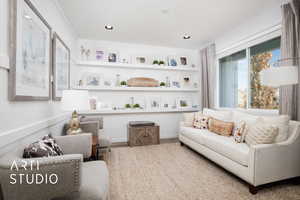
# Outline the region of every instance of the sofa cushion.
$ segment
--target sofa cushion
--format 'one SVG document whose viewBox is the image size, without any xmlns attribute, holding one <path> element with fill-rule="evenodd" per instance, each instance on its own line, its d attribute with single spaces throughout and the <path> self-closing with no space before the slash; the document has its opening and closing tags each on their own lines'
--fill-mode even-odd
<svg viewBox="0 0 300 200">
<path fill-rule="evenodd" d="M 281 115 L 279 116 L 266 116 L 260 117 L 261 121 L 262 122 L 269 125 L 277 126 L 279 130 L 277 137 L 275 138 L 275 142 L 280 143 L 278 142 L 282 142 L 286 140 L 287 140 L 288 136 L 289 129 L 289 125 L 290 117 L 287 115 Z"/>
<path fill-rule="evenodd" d="M 202 145 L 204 145 L 204 138 L 206 134 L 212 134 L 211 132 L 206 129 L 198 129 L 190 127 L 181 127 L 181 129 L 180 133 L 184 136 Z"/>
<path fill-rule="evenodd" d="M 183 114 L 184 122 L 185 126 L 191 127 L 193 126 L 194 118 L 195 114 L 198 113 L 197 111 L 196 113 L 192 112 L 193 113 L 185 113 Z M 203 113 L 201 112 L 199 112 L 199 113 Z"/>
<path fill-rule="evenodd" d="M 234 126 L 234 123 L 230 122 L 226 122 L 221 120 L 216 120 L 218 119 L 211 118 L 209 121 L 209 131 L 210 131 L 217 134 L 225 136 L 230 136 L 232 135 L 232 131 Z"/>
<path fill-rule="evenodd" d="M 211 117 L 216 119 L 228 122 L 231 122 L 232 120 L 232 111 L 226 111 L 216 110 L 205 108 L 203 110 L 203 114 Z"/>
<path fill-rule="evenodd" d="M 210 134 L 205 134 L 203 138 L 205 142 L 205 146 L 218 153 L 242 165 L 247 166 L 248 166 L 249 160 L 249 148 L 247 144 L 243 143 L 237 143 L 235 142 L 233 137 L 229 137 L 217 135 L 212 133 Z"/>
<path fill-rule="evenodd" d="M 202 113 L 199 112 L 195 114 L 193 125 L 194 128 L 203 129 L 208 129 L 208 125 L 209 123 L 210 117 L 207 116 L 202 114 Z"/>
</svg>

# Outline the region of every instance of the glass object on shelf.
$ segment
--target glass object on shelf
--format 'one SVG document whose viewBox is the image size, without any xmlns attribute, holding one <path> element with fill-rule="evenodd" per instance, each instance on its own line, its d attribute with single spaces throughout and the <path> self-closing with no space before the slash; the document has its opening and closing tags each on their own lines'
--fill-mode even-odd
<svg viewBox="0 0 300 200">
<path fill-rule="evenodd" d="M 219 85 L 220 89 L 220 106 L 225 107 L 236 108 L 234 107 L 246 108 L 247 106 L 248 94 L 247 96 L 248 80 L 248 66 L 246 54 L 246 50 L 242 50 L 242 51 L 220 59 L 219 61 L 220 65 L 219 73 L 220 79 Z"/>
<path fill-rule="evenodd" d="M 116 82 L 115 86 L 118 87 L 120 87 L 121 83 L 120 85 L 120 74 L 117 74 L 116 77 Z"/>
<path fill-rule="evenodd" d="M 171 85 L 169 77 L 166 77 L 166 87 L 171 87 Z"/>
<path fill-rule="evenodd" d="M 250 48 L 250 98 L 250 107 L 256 109 L 279 109 L 279 88 L 276 88 L 268 86 L 262 85 L 261 80 L 261 76 L 260 72 L 264 69 L 270 68 L 273 63 L 280 59 L 280 38 L 276 38 L 254 46 Z"/>
</svg>

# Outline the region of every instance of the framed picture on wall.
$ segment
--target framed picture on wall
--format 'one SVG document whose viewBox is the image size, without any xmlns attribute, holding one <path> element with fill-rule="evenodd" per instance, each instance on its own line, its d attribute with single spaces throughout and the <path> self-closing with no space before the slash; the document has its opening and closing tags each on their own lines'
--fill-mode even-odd
<svg viewBox="0 0 300 200">
<path fill-rule="evenodd" d="M 51 28 L 47 22 L 29 0 L 10 0 L 10 37 L 10 66 L 11 66 L 9 74 L 9 99 L 12 101 L 45 101 L 50 100 L 50 81 L 51 59 Z"/>
<path fill-rule="evenodd" d="M 62 91 L 70 88 L 70 50 L 60 37 L 55 33 L 54 32 L 53 43 L 53 96 L 53 100 L 57 100 L 57 101 L 61 100 L 62 95 Z"/>
</svg>

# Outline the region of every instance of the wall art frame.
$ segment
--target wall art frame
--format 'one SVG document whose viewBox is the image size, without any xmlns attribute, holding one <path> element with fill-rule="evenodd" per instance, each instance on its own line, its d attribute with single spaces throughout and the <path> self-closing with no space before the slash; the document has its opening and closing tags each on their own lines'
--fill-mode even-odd
<svg viewBox="0 0 300 200">
<path fill-rule="evenodd" d="M 53 78 L 52 87 L 52 96 L 53 100 L 58 101 L 60 101 L 62 97 L 62 91 L 65 90 L 70 89 L 70 74 L 71 56 L 71 52 L 69 48 L 57 33 L 54 33 L 53 36 L 52 44 L 52 48 L 53 52 L 52 53 L 53 57 L 52 64 L 53 62 L 52 69 L 52 74 Z"/>
<path fill-rule="evenodd" d="M 10 68 L 9 72 L 8 95 L 10 101 L 49 101 L 51 98 L 51 83 L 52 45 L 52 29 L 45 19 L 31 2 L 30 0 L 11 0 L 9 3 L 9 40 L 10 44 L 9 48 L 10 54 Z"/>
</svg>

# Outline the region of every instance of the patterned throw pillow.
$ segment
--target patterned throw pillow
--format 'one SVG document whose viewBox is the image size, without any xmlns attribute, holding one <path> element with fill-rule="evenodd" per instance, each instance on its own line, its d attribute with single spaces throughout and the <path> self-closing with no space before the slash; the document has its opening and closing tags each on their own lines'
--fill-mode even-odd
<svg viewBox="0 0 300 200">
<path fill-rule="evenodd" d="M 247 129 L 246 124 L 246 122 L 244 121 L 240 121 L 235 127 L 233 133 L 234 140 L 238 143 L 243 143 L 245 139 Z"/>
<path fill-rule="evenodd" d="M 278 127 L 272 125 L 268 125 L 261 122 L 257 122 L 249 127 L 249 131 L 247 133 L 245 140 L 248 145 L 265 144 L 271 144 L 275 142 L 275 139 L 279 132 L 279 131 Z"/>
<path fill-rule="evenodd" d="M 209 121 L 209 131 L 210 131 L 217 134 L 224 136 L 230 136 L 232 135 L 232 131 L 234 126 L 234 123 L 232 122 L 227 122 L 219 120 L 212 118 Z"/>
<path fill-rule="evenodd" d="M 204 115 L 200 112 L 196 112 L 198 113 L 195 113 L 193 125 L 194 128 L 203 129 L 208 129 L 208 126 L 210 117 Z"/>
<path fill-rule="evenodd" d="M 43 157 L 56 156 L 63 155 L 61 148 L 57 145 L 55 141 L 52 137 L 51 135 L 48 135 L 43 138 L 43 139 L 33 143 L 24 149 L 23 157 L 26 158 L 32 158 Z"/>
</svg>

